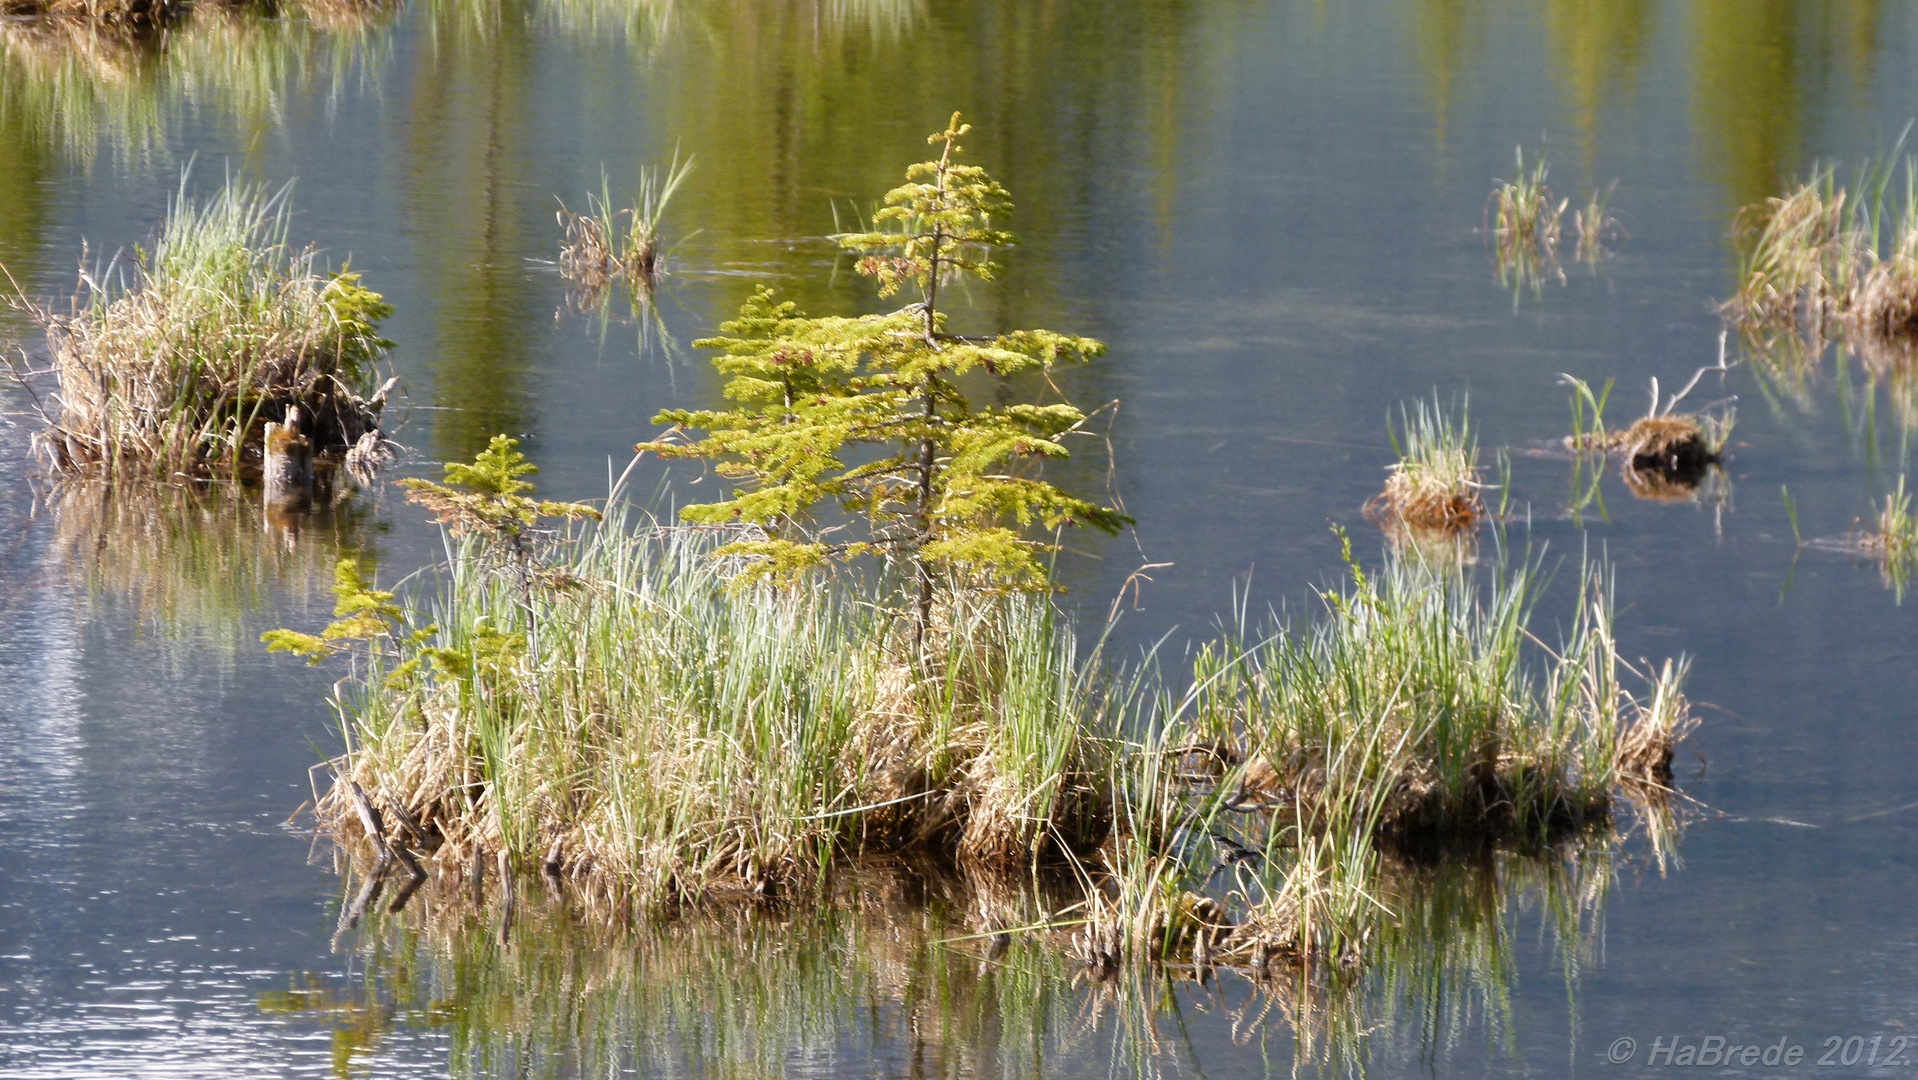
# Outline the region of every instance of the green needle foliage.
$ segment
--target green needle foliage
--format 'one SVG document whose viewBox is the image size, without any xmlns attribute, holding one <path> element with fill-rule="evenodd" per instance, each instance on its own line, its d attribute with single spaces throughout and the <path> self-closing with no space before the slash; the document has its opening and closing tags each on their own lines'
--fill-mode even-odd
<svg viewBox="0 0 1918 1080">
<path fill-rule="evenodd" d="M 600 519 L 600 511 L 584 504 L 543 501 L 529 497 L 535 485 L 521 478 L 538 471 L 517 448 L 517 440 L 497 434 L 471 464 L 453 462 L 445 465 L 446 484 L 411 477 L 399 483 L 409 490 L 409 499 L 429 509 L 454 537 L 473 535 L 476 550 L 490 564 L 504 556 L 524 593 L 536 582 L 557 586 L 571 583 L 568 575 L 541 567 L 535 541 L 543 538 L 536 527 L 541 518 Z M 269 651 L 302 655 L 315 664 L 360 645 L 372 660 L 402 648 L 418 652 L 387 675 L 388 681 L 403 682 L 416 671 L 420 659 L 431 659 L 452 675 L 462 675 L 477 656 L 483 666 L 500 662 L 524 644 L 523 636 L 482 626 L 477 649 L 464 651 L 424 647 L 438 627 L 409 631 L 404 612 L 390 591 L 374 589 L 362 579 L 356 561 L 342 558 L 336 566 L 334 593 L 338 597 L 334 620 L 317 636 L 282 628 L 261 635 Z"/>
<path fill-rule="evenodd" d="M 540 517 L 599 519 L 599 511 L 585 504 L 544 501 L 529 497 L 536 485 L 520 478 L 539 471 L 518 449 L 518 441 L 502 434 L 494 436 L 471 465 L 452 461 L 444 466 L 446 484 L 413 477 L 400 481 L 410 500 L 427 508 L 456 536 L 475 532 L 515 550 L 520 549 Z"/>
<path fill-rule="evenodd" d="M 260 636 L 270 652 L 280 652 L 303 656 L 315 665 L 358 644 L 374 649 L 405 638 L 407 644 L 416 645 L 425 640 L 424 634 L 404 635 L 404 611 L 395 601 L 394 592 L 374 589 L 361 576 L 357 561 L 342 558 L 336 565 L 333 591 L 338 599 L 334 619 L 318 636 L 282 628 L 268 631 Z"/>
<path fill-rule="evenodd" d="M 664 410 L 655 420 L 674 428 L 640 447 L 668 458 L 707 459 L 735 486 L 730 498 L 682 511 L 690 523 L 749 523 L 761 531 L 720 551 L 747 562 L 746 579 L 791 580 L 830 560 L 874 553 L 910 565 L 918 587 L 915 640 L 922 640 L 937 581 L 947 580 L 990 589 L 1044 589 L 1049 577 L 1040 556 L 1056 547 L 1031 532 L 1086 524 L 1113 533 L 1131 520 L 1118 511 L 1072 495 L 1032 474 L 1034 465 L 1070 456 L 1062 440 L 1084 422 L 1085 414 L 1067 402 L 978 405 L 961 384 L 978 373 L 1000 379 L 1093 360 L 1105 351 L 1096 340 L 1043 330 L 1020 330 L 985 338 L 949 334 L 939 300 L 941 286 L 965 276 L 991 280 L 990 250 L 1011 240 L 990 222 L 1011 208 L 1005 191 L 979 167 L 958 164 L 959 140 L 969 129 L 955 113 L 949 127 L 928 140 L 943 147 L 937 160 L 916 164 L 873 217 L 874 230 L 836 238 L 885 297 L 911 285 L 920 300 L 892 313 L 850 317 L 809 317 L 762 287 L 704 348 L 719 350 L 714 365 L 729 377 L 727 410 Z M 815 508 L 830 501 L 867 526 L 852 538 L 833 541 L 812 519 Z"/>
</svg>

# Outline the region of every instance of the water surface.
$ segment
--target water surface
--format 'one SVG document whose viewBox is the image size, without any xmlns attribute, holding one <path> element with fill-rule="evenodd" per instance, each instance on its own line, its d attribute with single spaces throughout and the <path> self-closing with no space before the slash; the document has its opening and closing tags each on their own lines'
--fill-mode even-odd
<svg viewBox="0 0 1918 1080">
<path fill-rule="evenodd" d="M 978 127 L 969 148 L 1015 196 L 1003 280 L 971 289 L 959 321 L 985 330 L 1038 324 L 1103 337 L 1111 354 L 1063 384 L 1087 407 L 1118 399 L 1111 476 L 1137 532 L 1075 541 L 1068 600 L 1094 621 L 1141 563 L 1164 563 L 1120 626 L 1119 647 L 1203 634 L 1243 589 L 1254 607 L 1302 604 L 1337 571 L 1336 523 L 1379 551 L 1359 511 L 1393 458 L 1384 422 L 1403 400 L 1468 397 L 1483 448 L 1509 452 L 1515 512 L 1505 542 L 1551 560 L 1605 552 L 1618 568 L 1621 650 L 1631 657 L 1689 654 L 1705 725 L 1680 760 L 1685 792 L 1710 807 L 1664 869 L 1633 847 L 1607 856 L 1611 884 L 1568 946 L 1539 883 L 1511 873 L 1494 891 L 1497 952 L 1462 950 L 1430 981 L 1369 990 L 1368 1072 L 1606 1075 L 1614 1039 L 1722 1035 L 1735 1043 L 1912 1034 L 1918 747 L 1909 735 L 1918 674 L 1906 636 L 1917 614 L 1866 563 L 1795 545 L 1780 488 L 1789 488 L 1805 538 L 1842 538 L 1906 468 L 1909 398 L 1830 356 L 1800 384 L 1765 381 L 1747 364 L 1694 396 L 1739 399 L 1728 482 L 1717 499 L 1647 503 L 1607 477 L 1603 505 L 1570 516 L 1571 463 L 1541 449 L 1569 429 L 1561 372 L 1616 384 L 1615 421 L 1713 360 L 1734 266 L 1732 214 L 1825 157 L 1852 163 L 1885 150 L 1918 107 L 1918 9 L 1890 2 L 1301 0 L 1047 2 L 419 0 L 362 19 L 197 18 L 157 50 L 79 50 L 8 24 L 0 54 L 0 259 L 35 295 L 65 295 L 84 240 L 95 259 L 151 236 L 188 160 L 201 190 L 227 172 L 295 186 L 296 236 L 353 265 L 395 305 L 393 361 L 409 392 L 399 473 L 430 473 L 503 431 L 522 437 L 552 498 L 597 496 L 660 407 L 714 403 L 718 380 L 691 346 L 764 280 L 818 314 L 878 305 L 823 238 L 888 188 L 955 107 Z M 375 491 L 294 532 L 220 499 L 123 503 L 41 497 L 26 460 L 27 401 L 12 394 L 0 445 L 0 930 L 0 1071 L 19 1076 L 535 1072 L 1104 1075 L 1113 1067 L 1231 1076 L 1289 1072 L 1295 1053 L 1284 1009 L 1251 1039 L 1226 1007 L 1152 986 L 1100 991 L 1026 941 L 995 971 L 948 941 L 967 916 L 942 898 L 610 944 L 557 918 L 503 950 L 422 917 L 379 922 L 333 951 L 342 880 L 285 819 L 308 795 L 307 769 L 339 746 L 322 699 L 333 673 L 261 654 L 260 629 L 322 624 L 331 559 L 355 551 L 391 580 L 432 560 L 437 538 L 397 496 Z M 556 196 L 577 207 L 606 170 L 617 191 L 679 148 L 698 163 L 672 210 L 673 273 L 650 312 L 575 313 L 554 270 Z M 1486 196 L 1519 145 L 1551 153 L 1551 184 L 1575 203 L 1617 179 L 1610 207 L 1627 234 L 1610 258 L 1515 297 L 1499 286 L 1483 227 Z M 728 1026 L 690 989 L 733 987 L 763 1010 Z M 1068 478 L 1102 491 L 1107 463 L 1090 443 Z M 703 491 L 685 471 L 640 478 L 690 500 Z M 773 1016 L 785 1048 L 735 1042 Z M 532 1009 L 526 989 L 551 986 L 555 991 L 574 1011 Z"/>
</svg>

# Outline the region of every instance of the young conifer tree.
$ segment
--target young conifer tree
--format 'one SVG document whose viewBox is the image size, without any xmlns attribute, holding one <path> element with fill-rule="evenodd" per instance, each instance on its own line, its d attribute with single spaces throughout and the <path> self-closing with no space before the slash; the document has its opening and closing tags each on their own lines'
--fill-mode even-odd
<svg viewBox="0 0 1918 1080">
<path fill-rule="evenodd" d="M 995 588 L 1032 589 L 1050 585 L 1041 555 L 1055 546 L 1032 532 L 1083 524 L 1114 533 L 1131 519 L 1111 508 L 1074 496 L 1032 474 L 1035 463 L 1070 456 L 1062 441 L 1086 416 L 1068 402 L 978 405 L 960 384 L 975 371 L 1000 378 L 1089 361 L 1105 352 L 1097 340 L 1042 330 L 1019 330 L 984 338 L 949 334 L 939 302 L 941 287 L 963 276 L 992 279 L 991 250 L 1011 240 L 991 222 L 1011 210 L 1007 192 L 980 167 L 959 164 L 960 138 L 970 130 L 955 112 L 947 129 L 930 137 L 941 156 L 909 167 L 905 184 L 888 192 L 870 231 L 836 237 L 885 297 L 911 285 L 919 301 L 892 313 L 854 317 L 809 317 L 762 286 L 722 328 L 723 335 L 695 343 L 719 352 L 714 365 L 731 378 L 724 392 L 735 406 L 721 410 L 665 410 L 654 420 L 673 429 L 638 448 L 670 458 L 706 458 L 734 486 L 728 499 L 683 509 L 688 522 L 756 524 L 766 535 L 725 546 L 724 555 L 747 558 L 751 575 L 790 580 L 828 560 L 872 553 L 905 561 L 916 578 L 915 651 L 920 647 L 939 581 L 948 580 Z M 867 523 L 860 537 L 836 542 L 813 527 L 812 510 L 830 500 Z M 850 466 L 845 459 L 850 447 L 878 447 L 877 454 Z"/>
</svg>

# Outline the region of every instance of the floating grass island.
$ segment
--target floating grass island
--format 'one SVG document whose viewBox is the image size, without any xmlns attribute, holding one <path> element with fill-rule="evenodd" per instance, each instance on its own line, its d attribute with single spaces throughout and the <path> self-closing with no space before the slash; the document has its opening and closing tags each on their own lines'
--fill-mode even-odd
<svg viewBox="0 0 1918 1080">
<path fill-rule="evenodd" d="M 1604 567 L 1583 566 L 1564 638 L 1548 647 L 1530 629 L 1540 570 L 1529 560 L 1484 569 L 1396 554 L 1369 572 L 1345 545 L 1348 580 L 1323 592 L 1319 617 L 1223 633 L 1174 670 L 1154 654 L 1126 663 L 1083 641 L 1054 600 L 1040 528 L 1123 525 L 1123 516 L 1049 485 L 1035 466 L 1063 456 L 1084 415 L 1064 401 L 976 405 L 963 379 L 1096 359 L 1099 343 L 1042 330 L 975 338 L 947 331 L 938 286 L 961 274 L 988 275 L 1008 197 L 981 169 L 961 165 L 957 116 L 866 232 L 839 238 L 884 294 L 915 287 L 918 301 L 888 314 L 810 318 L 761 289 L 713 341 L 734 409 L 661 414 L 672 429 L 640 451 L 715 462 L 732 493 L 663 522 L 626 509 L 615 487 L 605 507 L 539 501 L 516 443 L 505 436 L 441 481 L 405 482 L 448 531 L 447 558 L 435 581 L 400 599 L 340 564 L 338 620 L 319 636 L 276 630 L 268 644 L 319 661 L 345 651 L 359 662 L 336 699 L 347 744 L 315 813 L 360 864 L 366 885 L 343 913 L 343 926 L 364 918 L 388 875 L 455 895 L 500 897 L 510 927 L 523 878 L 541 877 L 614 922 L 826 897 L 865 861 L 884 856 L 993 891 L 1036 882 L 1073 899 L 994 917 L 991 932 L 1042 931 L 1097 974 L 1137 961 L 1248 968 L 1354 966 L 1403 929 L 1405 883 L 1448 852 L 1546 853 L 1610 830 L 1621 798 L 1666 814 L 1672 748 L 1693 727 L 1681 659 L 1636 671 L 1618 658 Z M 1390 514 L 1453 528 L 1477 522 L 1476 454 L 1466 425 L 1420 407 L 1384 500 Z"/>
<path fill-rule="evenodd" d="M 317 250 L 291 248 L 287 236 L 289 187 L 273 192 L 232 180 L 205 202 L 189 198 L 184 179 L 154 246 L 82 271 L 81 296 L 64 312 L 16 293 L 12 301 L 45 331 L 50 370 L 18 375 L 30 389 L 50 378 L 54 392 L 41 405 L 47 423 L 35 442 L 57 472 L 73 475 L 173 479 L 233 476 L 263 463 L 270 426 L 304 420 L 297 436 L 315 453 L 342 456 L 351 467 L 371 468 L 387 455 L 377 422 L 393 383 L 377 384 L 377 365 L 389 346 L 377 333 L 390 308 L 351 271 L 324 272 Z"/>
</svg>

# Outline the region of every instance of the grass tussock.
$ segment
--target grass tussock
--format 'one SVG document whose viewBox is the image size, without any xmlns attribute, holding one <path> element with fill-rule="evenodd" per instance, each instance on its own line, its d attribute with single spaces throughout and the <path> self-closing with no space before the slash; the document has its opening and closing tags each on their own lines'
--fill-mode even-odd
<svg viewBox="0 0 1918 1080">
<path fill-rule="evenodd" d="M 320 452 L 359 450 L 364 457 L 380 448 L 378 417 L 390 385 L 375 392 L 376 366 L 388 346 L 376 333 L 389 308 L 351 272 L 325 273 L 316 249 L 295 250 L 287 239 L 289 187 L 275 192 L 230 180 L 214 198 L 196 202 L 181 186 L 153 248 L 81 273 L 81 294 L 65 313 L 16 295 L 15 303 L 46 331 L 53 390 L 38 443 L 56 469 L 68 473 L 197 477 L 216 472 L 233 473 L 257 458 L 265 423 L 299 409 L 308 441 Z"/>
<path fill-rule="evenodd" d="M 1887 494 L 1874 522 L 1875 527 L 1866 529 L 1856 540 L 1859 549 L 1880 560 L 1886 584 L 1893 589 L 1901 600 L 1903 592 L 1918 568 L 1918 516 L 1913 513 L 1905 478 L 1902 474 L 1894 491 Z"/>
<path fill-rule="evenodd" d="M 1740 211 L 1738 231 L 1744 242 L 1737 289 L 1720 311 L 1754 343 L 1782 336 L 1805 339 L 1816 353 L 1831 339 L 1841 337 L 1870 364 L 1876 359 L 1878 368 L 1907 369 L 1918 340 L 1918 162 L 1905 160 L 1902 199 L 1890 193 L 1894 170 L 1889 161 L 1881 160 L 1861 169 L 1850 186 L 1839 185 L 1833 165 L 1818 165 L 1806 181 L 1784 194 Z"/>
<path fill-rule="evenodd" d="M 1556 197 L 1546 182 L 1550 165 L 1542 152 L 1529 170 L 1525 165 L 1522 146 L 1515 154 L 1516 174 L 1512 181 L 1498 181 L 1489 199 L 1488 210 L 1493 222 L 1492 233 L 1501 253 L 1501 261 L 1517 261 L 1524 255 L 1540 260 L 1554 257 L 1562 236 L 1562 219 L 1569 200 Z"/>
<path fill-rule="evenodd" d="M 1115 826 L 1088 902 L 1091 924 L 1072 943 L 1097 971 L 1129 955 L 1235 966 L 1259 975 L 1283 964 L 1334 970 L 1359 968 L 1406 925 L 1405 876 L 1449 852 L 1502 849 L 1543 854 L 1609 826 L 1619 796 L 1669 793 L 1671 751 L 1695 724 L 1683 694 L 1684 662 L 1635 673 L 1616 657 L 1605 576 L 1587 574 L 1567 637 L 1554 649 L 1539 644 L 1528 629 L 1536 573 L 1527 567 L 1483 579 L 1468 572 L 1400 559 L 1374 579 L 1354 566 L 1351 585 L 1325 596 L 1325 616 L 1298 634 L 1280 631 L 1258 640 L 1232 635 L 1200 652 L 1187 693 L 1156 703 L 1162 723 L 1147 741 L 1115 765 Z M 1626 679 L 1642 680 L 1644 691 L 1628 692 Z"/>
<path fill-rule="evenodd" d="M 599 297 L 615 280 L 624 280 L 640 291 L 651 289 L 664 269 L 659 227 L 674 195 L 692 169 L 693 159 L 690 155 L 682 162 L 676 153 L 665 172 L 651 167 L 642 168 L 635 206 L 616 210 L 607 179 L 602 170 L 602 189 L 597 195 L 589 194 L 586 214 L 574 213 L 561 201 L 557 219 L 565 233 L 558 262 L 562 273 L 587 299 Z M 582 306 L 591 306 L 589 299 Z"/>
<path fill-rule="evenodd" d="M 1525 290 L 1537 294 L 1548 278 L 1565 279 L 1557 257 L 1563 230 L 1563 214 L 1570 201 L 1555 196 L 1546 182 L 1550 166 L 1543 152 L 1528 170 L 1521 146 L 1515 153 L 1516 174 L 1513 180 L 1496 181 L 1486 207 L 1501 285 L 1513 292 L 1515 302 Z"/>
<path fill-rule="evenodd" d="M 997 597 L 959 600 L 941 613 L 937 670 L 914 676 L 894 622 L 869 598 L 838 590 L 730 589 L 726 566 L 711 557 L 730 532 L 648 525 L 628 529 L 616 520 L 564 545 L 562 587 L 532 589 L 491 565 L 473 540 L 456 547 L 427 637 L 405 637 L 348 717 L 353 748 L 322 811 L 348 834 L 360 829 L 347 784 L 360 782 L 379 805 L 402 808 L 409 838 L 447 866 L 466 867 L 505 851 L 521 867 L 541 863 L 646 908 L 726 895 L 765 896 L 805 887 L 849 852 L 924 847 L 978 864 L 1024 866 L 1049 845 L 1097 842 L 1106 810 L 1096 788 L 1098 739 L 1073 638 L 1041 600 Z"/>
<path fill-rule="evenodd" d="M 1548 184 L 1549 162 L 1543 150 L 1528 168 L 1521 145 L 1515 152 L 1515 179 L 1496 180 L 1486 203 L 1487 230 L 1492 241 L 1500 284 L 1512 293 L 1515 306 L 1527 291 L 1538 297 L 1547 281 L 1567 282 L 1559 254 L 1566 232 L 1564 218 L 1571 200 L 1555 195 Z M 1571 233 L 1575 258 L 1594 273 L 1625 235 L 1622 226 L 1609 212 L 1609 198 L 1617 182 L 1604 189 L 1594 189 L 1585 205 L 1573 212 Z"/>
<path fill-rule="evenodd" d="M 1473 532 L 1484 513 L 1476 445 L 1465 408 L 1455 420 L 1439 403 L 1418 402 L 1411 413 L 1401 408 L 1400 423 L 1392 432 L 1392 442 L 1401 459 L 1389 468 L 1385 489 L 1366 504 L 1365 514 L 1395 538 L 1452 537 Z"/>
</svg>

